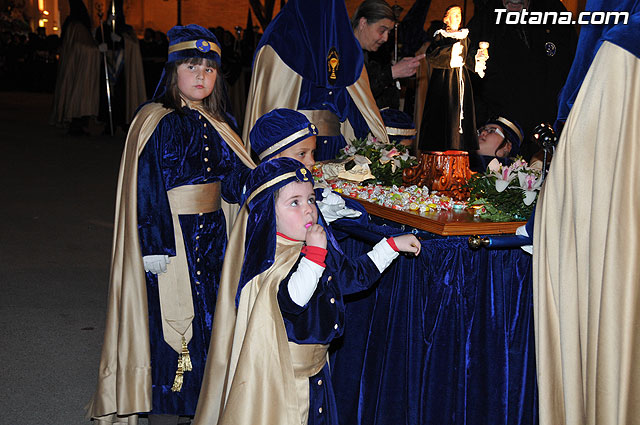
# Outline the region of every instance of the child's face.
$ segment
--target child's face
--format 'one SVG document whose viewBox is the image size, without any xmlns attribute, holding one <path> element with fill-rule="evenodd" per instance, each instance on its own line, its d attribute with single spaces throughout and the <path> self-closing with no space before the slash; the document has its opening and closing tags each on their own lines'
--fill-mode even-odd
<svg viewBox="0 0 640 425">
<path fill-rule="evenodd" d="M 300 161 L 306 168 L 310 169 L 314 166 L 315 162 L 314 158 L 316 146 L 316 136 L 313 135 L 284 150 L 275 156 L 275 158 L 288 157 Z"/>
<path fill-rule="evenodd" d="M 315 196 L 311 182 L 291 182 L 282 188 L 279 193 L 275 205 L 277 231 L 285 235 L 290 238 L 298 240 L 305 240 L 308 227 L 317 223 L 317 209 L 315 203 Z"/>
<path fill-rule="evenodd" d="M 189 101 L 201 101 L 210 95 L 213 91 L 217 75 L 217 70 L 211 66 L 207 66 L 206 60 L 199 64 L 184 63 L 178 66 L 177 72 L 178 78 L 178 88 L 181 94 Z"/>
<path fill-rule="evenodd" d="M 482 127 L 478 130 L 478 139 L 479 149 L 476 151 L 481 155 L 504 157 L 508 156 L 512 144 L 508 143 L 499 150 L 498 149 L 505 139 L 504 133 L 498 125 L 493 124 L 489 124 Z"/>
</svg>

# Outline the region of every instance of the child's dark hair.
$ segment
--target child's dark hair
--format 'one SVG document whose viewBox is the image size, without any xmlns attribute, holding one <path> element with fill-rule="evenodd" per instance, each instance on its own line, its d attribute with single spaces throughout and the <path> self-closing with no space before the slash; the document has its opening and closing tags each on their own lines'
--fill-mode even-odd
<svg viewBox="0 0 640 425">
<path fill-rule="evenodd" d="M 217 76 L 212 93 L 202 101 L 202 106 L 216 118 L 220 120 L 225 120 L 224 87 L 224 78 L 221 73 L 221 69 L 216 62 L 208 59 L 194 57 L 167 63 L 165 66 L 165 70 L 167 81 L 167 88 L 166 92 L 159 100 L 165 107 L 173 109 L 182 113 L 182 102 L 178 85 L 178 77 L 177 70 L 180 65 L 187 63 L 194 65 L 199 65 L 203 63 L 217 70 Z"/>
</svg>

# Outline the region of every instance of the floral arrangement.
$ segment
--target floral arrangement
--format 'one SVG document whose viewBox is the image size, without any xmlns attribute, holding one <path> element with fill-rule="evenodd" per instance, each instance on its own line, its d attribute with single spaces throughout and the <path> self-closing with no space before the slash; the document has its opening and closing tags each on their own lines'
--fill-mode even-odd
<svg viewBox="0 0 640 425">
<path fill-rule="evenodd" d="M 373 178 L 363 181 L 364 184 L 371 182 L 386 186 L 402 185 L 402 173 L 404 169 L 418 164 L 416 158 L 410 155 L 407 147 L 403 145 L 381 142 L 370 133 L 366 138 L 348 141 L 346 146 L 342 149 L 338 158 L 342 160 L 348 160 L 345 166 L 347 170 L 356 166 L 361 166 L 366 163 Z"/>
<path fill-rule="evenodd" d="M 517 158 L 510 166 L 502 165 L 496 158 L 489 163 L 486 173 L 473 175 L 467 184 L 470 190 L 469 205 L 478 207 L 480 217 L 495 221 L 510 221 L 527 220 L 533 211 L 539 190 L 542 183 L 541 170 L 531 167 L 521 158 Z"/>
</svg>

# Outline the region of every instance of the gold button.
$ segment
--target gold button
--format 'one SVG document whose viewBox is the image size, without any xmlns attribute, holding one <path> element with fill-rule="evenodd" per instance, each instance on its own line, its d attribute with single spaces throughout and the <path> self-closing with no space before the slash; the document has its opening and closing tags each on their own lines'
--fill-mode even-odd
<svg viewBox="0 0 640 425">
<path fill-rule="evenodd" d="M 334 329 L 338 330 L 336 329 L 338 329 L 338 324 L 334 324 Z"/>
<path fill-rule="evenodd" d="M 329 281 L 333 280 L 332 279 L 332 276 L 331 275 L 326 279 Z"/>
<path fill-rule="evenodd" d="M 199 216 L 203 216 L 203 213 L 199 213 Z"/>
<path fill-rule="evenodd" d="M 199 228 L 203 228 L 203 224 L 201 224 L 200 223 Z"/>
<path fill-rule="evenodd" d="M 197 275 L 201 275 L 201 271 L 197 271 L 196 273 Z"/>
<path fill-rule="evenodd" d="M 331 304 L 334 304 L 335 302 L 335 298 L 331 298 L 330 301 Z"/>
<path fill-rule="evenodd" d="M 209 151 L 211 149 L 208 147 L 209 146 L 205 147 L 205 151 Z"/>
<path fill-rule="evenodd" d="M 199 258 L 198 257 L 196 261 L 199 262 L 202 260 Z"/>
<path fill-rule="evenodd" d="M 321 414 L 322 414 L 323 410 L 321 406 L 318 410 L 318 413 Z"/>
<path fill-rule="evenodd" d="M 207 127 L 207 123 L 204 123 L 204 127 Z"/>
<path fill-rule="evenodd" d="M 334 93 L 331 91 L 329 91 L 328 94 L 331 95 Z"/>
<path fill-rule="evenodd" d="M 209 159 L 205 157 L 204 160 L 204 162 L 208 162 L 209 160 Z"/>
<path fill-rule="evenodd" d="M 198 240 L 199 240 L 200 236 L 198 234 L 198 237 L 197 235 L 195 239 Z"/>
<path fill-rule="evenodd" d="M 211 171 L 211 168 L 209 167 L 207 167 L 206 171 L 209 172 Z"/>
<path fill-rule="evenodd" d="M 323 382 L 322 381 L 320 378 L 317 382 L 318 385 L 321 386 Z"/>
<path fill-rule="evenodd" d="M 200 121 L 202 119 L 202 115 L 199 115 L 198 119 L 199 117 Z"/>
<path fill-rule="evenodd" d="M 195 251 L 198 251 L 200 249 L 197 247 L 195 247 Z"/>
<path fill-rule="evenodd" d="M 198 281 L 195 282 L 197 286 L 198 285 L 201 283 Z"/>
<path fill-rule="evenodd" d="M 206 140 L 208 137 L 205 133 L 203 136 Z"/>
<path fill-rule="evenodd" d="M 327 142 L 329 141 L 325 139 L 323 142 L 325 144 L 329 143 Z"/>
</svg>

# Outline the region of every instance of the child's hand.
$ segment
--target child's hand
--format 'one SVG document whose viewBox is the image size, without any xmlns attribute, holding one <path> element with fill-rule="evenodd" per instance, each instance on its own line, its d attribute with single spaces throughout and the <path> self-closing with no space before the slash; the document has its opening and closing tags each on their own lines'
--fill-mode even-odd
<svg viewBox="0 0 640 425">
<path fill-rule="evenodd" d="M 326 235 L 323 227 L 317 224 L 312 224 L 307 230 L 305 241 L 308 246 L 314 246 L 326 249 L 327 244 Z"/>
<path fill-rule="evenodd" d="M 420 252 L 422 246 L 414 234 L 405 234 L 400 236 L 394 236 L 393 239 L 399 251 L 412 253 L 417 256 Z"/>
</svg>

